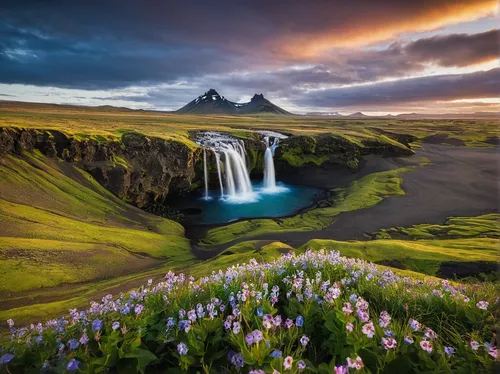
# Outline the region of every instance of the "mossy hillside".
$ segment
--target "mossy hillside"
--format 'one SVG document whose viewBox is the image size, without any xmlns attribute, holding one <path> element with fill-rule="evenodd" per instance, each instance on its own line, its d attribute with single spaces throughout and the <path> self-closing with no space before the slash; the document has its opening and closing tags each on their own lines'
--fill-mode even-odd
<svg viewBox="0 0 500 374">
<path fill-rule="evenodd" d="M 474 217 L 454 217 L 448 218 L 444 224 L 421 224 L 408 227 L 397 227 L 378 231 L 374 236 L 378 239 L 422 239 L 445 238 L 466 238 L 481 237 L 500 238 L 500 213 L 493 213 Z"/>
<path fill-rule="evenodd" d="M 75 166 L 56 159 L 43 156 L 36 150 L 32 153 L 26 153 L 21 157 L 11 155 L 3 158 L 0 164 L 0 185 L 3 200 L 45 210 L 70 218 L 95 224 L 102 224 L 143 228 L 146 224 L 151 231 L 161 234 L 184 235 L 184 229 L 179 223 L 148 214 L 142 211 L 129 206 L 99 184 L 87 173 Z"/>
<path fill-rule="evenodd" d="M 12 237 L 58 240 L 68 242 L 98 243 L 108 245 L 115 245 L 133 253 L 142 254 L 157 258 L 167 258 L 178 250 L 188 249 L 189 247 L 186 239 L 177 235 L 167 235 L 151 232 L 145 228 L 143 230 L 119 227 L 96 225 L 64 217 L 58 214 L 20 204 L 13 203 L 0 200 L 0 216 L 3 226 L 0 230 L 1 235 L 7 234 Z"/>
<path fill-rule="evenodd" d="M 97 299 L 108 293 L 117 293 L 138 284 L 143 283 L 149 278 L 161 278 L 168 270 L 181 271 L 191 275 L 200 276 L 208 275 L 216 269 L 234 264 L 246 262 L 253 258 L 261 262 L 270 261 L 284 252 L 291 250 L 290 246 L 279 242 L 268 243 L 257 240 L 250 240 L 231 246 L 210 260 L 204 261 L 189 261 L 184 263 L 177 260 L 154 269 L 115 278 L 110 280 L 94 282 L 64 291 L 40 291 L 32 293 L 31 297 L 35 300 L 42 296 L 46 299 L 55 301 L 42 302 L 38 301 L 35 305 L 13 308 L 0 312 L 0 318 L 6 319 L 10 317 L 26 323 L 37 321 L 43 318 L 50 318 L 66 312 L 68 308 L 80 307 L 91 299 Z M 451 260 L 460 262 L 489 261 L 495 261 L 498 239 L 483 238 L 479 239 L 461 239 L 422 241 L 417 242 L 398 240 L 379 240 L 367 242 L 343 242 L 331 240 L 313 240 L 294 251 L 301 254 L 307 249 L 331 248 L 338 250 L 345 254 L 355 255 L 368 260 L 387 264 L 397 262 L 406 270 L 392 269 L 401 276 L 410 276 L 420 279 L 424 279 L 426 275 L 434 275 L 442 262 Z M 471 219 L 471 225 L 478 221 Z"/>
<path fill-rule="evenodd" d="M 143 270 L 170 261 L 190 262 L 193 258 L 188 240 L 184 236 L 184 229 L 180 224 L 146 213 L 123 202 L 101 186 L 85 172 L 73 165 L 35 153 L 22 156 L 9 155 L 0 161 L 0 188 L 2 192 L 0 199 L 0 234 L 1 292 L 28 290 L 41 287 L 50 287 L 65 283 L 84 282 Z"/>
<path fill-rule="evenodd" d="M 59 240 L 52 240 L 11 237 L 1 237 L 0 242 L 0 260 L 1 264 L 0 279 L 0 295 L 42 288 L 52 287 L 67 283 L 87 282 L 103 277 L 118 276 L 133 271 L 141 270 L 148 265 L 152 266 L 156 265 L 156 261 L 144 258 L 140 267 L 135 256 L 119 247 L 113 245 L 63 241 Z"/>
<path fill-rule="evenodd" d="M 357 169 L 360 161 L 363 155 L 371 154 L 390 155 L 402 155 L 406 156 L 414 154 L 408 145 L 401 143 L 383 133 L 379 133 L 365 129 L 361 132 L 350 132 L 340 135 L 324 134 L 305 136 L 294 136 L 281 142 L 280 148 L 278 148 L 276 157 L 277 161 L 282 160 L 294 167 L 313 166 L 320 166 L 326 163 L 333 163 L 345 165 L 351 169 Z"/>
<path fill-rule="evenodd" d="M 374 262 L 388 263 L 395 262 L 399 263 L 402 268 L 430 275 L 437 275 L 440 265 L 446 261 L 469 262 L 487 262 L 494 263 L 498 262 L 498 250 L 499 240 L 491 238 L 471 239 L 431 240 L 419 241 L 384 240 L 345 242 L 340 241 L 313 239 L 302 246 L 300 250 L 311 249 L 316 250 L 322 248 L 339 251 L 343 256 L 352 256 Z"/>
<path fill-rule="evenodd" d="M 330 199 L 320 202 L 319 207 L 298 215 L 282 219 L 258 219 L 243 221 L 216 228 L 210 229 L 200 243 L 201 245 L 208 246 L 226 243 L 244 237 L 256 236 L 268 233 L 273 233 L 297 231 L 309 231 L 320 230 L 333 222 L 338 214 L 370 207 L 382 201 L 385 197 L 392 196 L 404 195 L 401 185 L 402 179 L 402 174 L 413 169 L 415 167 L 406 167 L 388 171 L 373 173 L 353 182 L 349 186 L 332 190 Z"/>
</svg>

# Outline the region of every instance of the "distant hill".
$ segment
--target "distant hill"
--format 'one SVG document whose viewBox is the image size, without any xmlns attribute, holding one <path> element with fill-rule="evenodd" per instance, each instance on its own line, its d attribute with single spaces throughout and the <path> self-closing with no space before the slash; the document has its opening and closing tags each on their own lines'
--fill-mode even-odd
<svg viewBox="0 0 500 374">
<path fill-rule="evenodd" d="M 318 116 L 316 115 L 325 116 L 340 117 L 344 117 L 338 112 L 309 112 L 305 114 L 308 116 Z"/>
<path fill-rule="evenodd" d="M 368 117 L 368 116 L 360 112 L 355 112 L 357 113 L 353 113 L 346 116 L 346 117 L 353 118 L 361 118 Z"/>
<path fill-rule="evenodd" d="M 228 100 L 223 96 L 219 95 L 217 91 L 211 88 L 210 90 L 201 95 L 183 107 L 176 111 L 176 113 L 185 114 L 264 114 L 287 115 L 292 115 L 288 112 L 264 98 L 263 94 L 255 94 L 249 102 L 245 103 L 236 103 Z"/>
<path fill-rule="evenodd" d="M 372 115 L 368 115 L 358 112 L 346 115 L 339 114 L 338 112 L 310 112 L 305 114 L 308 116 L 327 116 L 339 118 L 351 119 L 355 118 L 376 119 L 388 118 L 397 119 L 415 120 L 420 119 L 463 119 L 461 120 L 470 119 L 500 119 L 500 112 L 485 112 L 463 113 L 449 113 L 445 114 L 427 113 L 429 114 L 421 113 L 404 113 L 396 115 L 389 114 L 376 116 Z"/>
</svg>

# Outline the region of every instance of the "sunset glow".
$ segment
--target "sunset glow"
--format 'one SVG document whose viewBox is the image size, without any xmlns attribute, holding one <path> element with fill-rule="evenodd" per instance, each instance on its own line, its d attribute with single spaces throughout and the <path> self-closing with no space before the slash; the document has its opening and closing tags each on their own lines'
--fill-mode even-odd
<svg viewBox="0 0 500 374">
<path fill-rule="evenodd" d="M 334 2 L 253 2 L 224 4 L 224 13 L 217 11 L 217 4 L 183 4 L 172 2 L 151 2 L 141 5 L 108 2 L 104 5 L 81 4 L 72 8 L 63 2 L 16 4 L 1 9 L 5 21 L 0 27 L 0 87 L 1 99 L 87 105 L 111 105 L 162 110 L 175 110 L 210 87 L 214 87 L 234 101 L 246 100 L 256 92 L 261 92 L 294 113 L 325 111 L 396 113 L 415 110 L 432 111 L 474 112 L 486 106 L 491 110 L 500 110 L 498 101 L 484 101 L 492 98 L 491 86 L 500 86 L 498 51 L 500 31 L 494 26 L 498 20 L 498 2 L 490 0 L 470 1 L 447 1 L 438 2 L 358 1 L 342 4 Z M 400 92 L 409 83 L 417 94 L 413 97 L 404 97 Z M 382 88 L 386 99 L 381 101 L 378 94 Z M 457 80 L 468 83 L 463 88 Z"/>
</svg>

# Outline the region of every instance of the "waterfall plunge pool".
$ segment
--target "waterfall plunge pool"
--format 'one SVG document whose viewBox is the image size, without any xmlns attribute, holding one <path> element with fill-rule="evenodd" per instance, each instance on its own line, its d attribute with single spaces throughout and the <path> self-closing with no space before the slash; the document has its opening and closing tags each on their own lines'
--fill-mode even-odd
<svg viewBox="0 0 500 374">
<path fill-rule="evenodd" d="M 323 191 L 315 188 L 282 184 L 277 181 L 274 165 L 274 153 L 280 141 L 288 136 L 272 131 L 256 131 L 260 136 L 265 148 L 263 171 L 263 179 L 258 185 L 250 179 L 250 174 L 247 166 L 248 162 L 244 141 L 226 133 L 209 131 L 199 133 L 196 138 L 196 143 L 203 147 L 203 167 L 204 193 L 199 195 L 194 194 L 176 199 L 170 205 L 185 215 L 184 223 L 189 225 L 222 224 L 242 219 L 271 217 L 275 218 L 288 216 L 312 206 L 324 195 Z M 218 190 L 209 190 L 208 157 L 209 151 L 214 154 L 217 179 Z"/>
<path fill-rule="evenodd" d="M 312 206 L 325 195 L 324 191 L 317 188 L 294 185 L 287 185 L 277 182 L 275 189 L 264 188 L 262 184 L 252 183 L 253 192 L 246 195 L 226 196 L 221 199 L 219 190 L 208 190 L 208 200 L 203 193 L 190 195 L 178 198 L 169 205 L 186 215 L 183 223 L 190 225 L 222 224 L 243 219 L 258 218 L 274 218 L 290 216 Z"/>
</svg>

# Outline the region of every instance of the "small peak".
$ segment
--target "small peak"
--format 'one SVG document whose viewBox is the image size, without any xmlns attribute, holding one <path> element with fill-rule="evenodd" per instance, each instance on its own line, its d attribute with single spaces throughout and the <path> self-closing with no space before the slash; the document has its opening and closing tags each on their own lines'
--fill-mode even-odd
<svg viewBox="0 0 500 374">
<path fill-rule="evenodd" d="M 215 95 L 220 96 L 215 89 L 211 88 L 203 95 L 208 96 L 210 96 Z"/>
<path fill-rule="evenodd" d="M 251 100 L 252 101 L 264 99 L 264 97 L 262 93 L 260 94 L 254 94 L 254 95 Z"/>
</svg>

